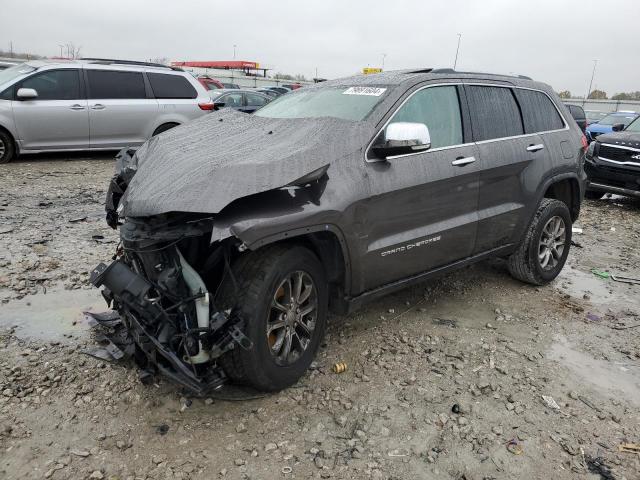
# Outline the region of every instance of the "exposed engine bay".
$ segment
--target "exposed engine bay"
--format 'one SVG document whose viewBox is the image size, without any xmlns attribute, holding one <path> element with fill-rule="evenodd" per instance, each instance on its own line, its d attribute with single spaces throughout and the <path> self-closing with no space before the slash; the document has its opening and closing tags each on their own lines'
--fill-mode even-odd
<svg viewBox="0 0 640 480">
<path fill-rule="evenodd" d="M 115 332 L 119 345 L 126 345 L 124 353 L 132 356 L 142 370 L 141 379 L 150 378 L 158 372 L 197 395 L 224 384 L 226 379 L 223 369 L 217 364 L 220 357 L 234 348 L 251 349 L 252 343 L 242 332 L 242 320 L 217 305 L 215 299 L 222 282 L 232 275 L 229 265 L 231 256 L 238 253 L 239 241 L 231 238 L 211 244 L 212 219 L 193 214 L 166 214 L 141 219 L 129 218 L 123 223 L 118 223 L 118 205 L 135 170 L 128 168 L 134 151 L 121 151 L 118 156 L 118 164 L 107 195 L 107 222 L 114 228 L 120 227 L 121 242 L 110 264 L 101 263 L 91 273 L 91 284 L 102 289 L 102 294 L 108 304 L 120 317 L 110 315 L 107 322 L 101 322 L 99 316 L 94 316 L 98 323 L 107 323 Z M 197 271 L 192 265 L 197 261 L 199 266 Z"/>
</svg>

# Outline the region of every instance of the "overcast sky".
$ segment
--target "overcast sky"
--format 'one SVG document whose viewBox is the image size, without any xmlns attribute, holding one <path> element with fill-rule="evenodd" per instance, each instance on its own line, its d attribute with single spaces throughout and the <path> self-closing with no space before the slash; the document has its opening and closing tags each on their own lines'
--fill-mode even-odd
<svg viewBox="0 0 640 480">
<path fill-rule="evenodd" d="M 317 67 L 319 76 L 329 78 L 354 74 L 366 66 L 380 66 L 385 53 L 385 70 L 419 67 L 453 67 L 458 33 L 462 33 L 458 70 L 524 74 L 552 85 L 557 91 L 568 89 L 575 95 L 583 95 L 588 87 L 594 59 L 598 59 L 594 85 L 610 94 L 640 89 L 640 0 L 610 0 L 604 3 L 587 0 L 399 0 L 381 2 L 354 0 L 280 1 L 128 0 L 1 0 L 0 5 L 0 48 L 7 50 L 11 40 L 15 51 L 27 51 L 50 56 L 59 55 L 59 44 L 70 42 L 81 45 L 84 56 L 142 60 L 161 57 L 177 60 L 227 60 L 233 58 L 233 45 L 237 44 L 237 59 L 257 61 L 279 72 L 314 76 Z"/>
</svg>

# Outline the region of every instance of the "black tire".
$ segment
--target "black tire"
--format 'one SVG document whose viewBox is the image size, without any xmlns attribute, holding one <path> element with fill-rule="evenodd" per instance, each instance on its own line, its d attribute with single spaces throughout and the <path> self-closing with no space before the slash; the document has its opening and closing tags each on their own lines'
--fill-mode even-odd
<svg viewBox="0 0 640 480">
<path fill-rule="evenodd" d="M 180 124 L 174 123 L 168 123 L 161 125 L 155 129 L 157 130 L 153 132 L 152 136 L 155 136 L 159 134 L 167 131 L 179 125 Z"/>
<path fill-rule="evenodd" d="M 7 163 L 11 161 L 15 154 L 15 144 L 12 138 L 6 131 L 0 130 L 0 164 Z"/>
<path fill-rule="evenodd" d="M 602 198 L 604 194 L 603 192 L 592 190 L 586 190 L 585 194 L 585 198 L 591 200 L 598 200 Z"/>
<path fill-rule="evenodd" d="M 543 285 L 555 279 L 562 269 L 567 259 L 571 243 L 572 223 L 570 213 L 566 204 L 559 200 L 544 198 L 540 204 L 527 230 L 523 240 L 515 252 L 507 260 L 509 270 L 512 276 L 521 281 L 535 285 Z M 541 247 L 540 243 L 544 230 L 550 220 L 558 216 L 564 223 L 565 232 L 562 252 L 554 266 L 545 268 L 541 264 L 539 253 Z"/>
<path fill-rule="evenodd" d="M 253 343 L 253 348 L 245 350 L 237 346 L 223 357 L 220 362 L 226 373 L 233 381 L 245 384 L 262 391 L 277 391 L 292 385 L 303 375 L 310 365 L 320 345 L 325 333 L 328 302 L 328 287 L 324 269 L 316 256 L 309 250 L 300 246 L 281 245 L 270 247 L 244 255 L 232 267 L 234 282 L 229 277 L 223 284 L 216 303 L 226 309 L 232 307 L 233 315 L 237 315 L 244 320 L 244 333 Z M 272 353 L 271 337 L 267 338 L 267 325 L 272 312 L 272 301 L 283 280 L 296 272 L 303 272 L 311 278 L 315 287 L 316 310 L 314 327 L 307 348 L 290 364 L 278 364 L 278 360 Z M 296 327 L 292 327 L 292 331 L 296 332 Z"/>
</svg>

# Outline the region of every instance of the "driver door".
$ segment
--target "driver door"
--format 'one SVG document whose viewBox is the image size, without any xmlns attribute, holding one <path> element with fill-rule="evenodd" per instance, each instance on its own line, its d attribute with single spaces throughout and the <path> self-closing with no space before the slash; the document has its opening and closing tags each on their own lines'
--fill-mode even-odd
<svg viewBox="0 0 640 480">
<path fill-rule="evenodd" d="M 366 290 L 441 267 L 470 256 L 475 245 L 478 217 L 478 205 L 480 161 L 476 145 L 471 142 L 466 112 L 463 116 L 460 99 L 464 93 L 458 85 L 424 87 L 411 94 L 386 124 L 383 134 L 388 125 L 397 122 L 421 123 L 428 126 L 432 146 L 425 151 L 397 156 L 386 160 L 369 158 L 366 166 L 372 195 L 366 206 L 365 237 L 362 288 Z"/>
<path fill-rule="evenodd" d="M 89 117 L 86 97 L 83 91 L 79 69 L 58 69 L 43 71 L 25 79 L 15 87 L 16 92 L 21 88 L 28 88 L 36 90 L 38 97 L 31 99 L 21 99 L 15 96 L 12 105 L 13 113 L 20 144 L 21 150 L 85 149 L 89 147 Z"/>
</svg>

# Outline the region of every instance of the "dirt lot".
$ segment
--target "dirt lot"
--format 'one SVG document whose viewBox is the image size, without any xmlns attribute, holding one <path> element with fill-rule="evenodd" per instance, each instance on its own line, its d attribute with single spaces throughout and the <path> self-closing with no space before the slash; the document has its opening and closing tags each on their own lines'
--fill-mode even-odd
<svg viewBox="0 0 640 480">
<path fill-rule="evenodd" d="M 502 260 L 489 261 L 386 298 L 349 317 L 331 317 L 327 338 L 311 371 L 294 388 L 266 397 L 228 387 L 205 399 L 188 398 L 166 381 L 144 387 L 128 365 L 104 363 L 79 352 L 92 341 L 80 312 L 84 309 L 104 310 L 99 294 L 87 286 L 87 270 L 110 257 L 118 236 L 104 224 L 102 204 L 112 165 L 109 154 L 95 159 L 62 156 L 21 160 L 0 168 L 0 478 L 103 479 L 298 479 L 302 478 L 447 479 L 640 479 L 640 454 L 618 452 L 619 443 L 640 443 L 640 287 L 594 276 L 592 268 L 640 278 L 640 203 L 618 198 L 585 202 L 578 226 L 582 228 L 561 278 L 545 288 L 531 288 L 509 278 Z M 335 361 L 347 362 L 347 372 L 335 375 L 329 368 Z"/>
</svg>

